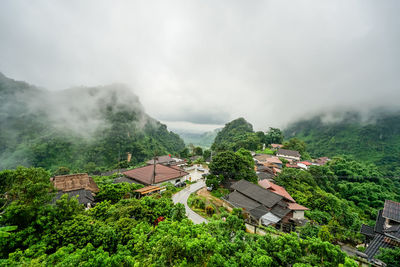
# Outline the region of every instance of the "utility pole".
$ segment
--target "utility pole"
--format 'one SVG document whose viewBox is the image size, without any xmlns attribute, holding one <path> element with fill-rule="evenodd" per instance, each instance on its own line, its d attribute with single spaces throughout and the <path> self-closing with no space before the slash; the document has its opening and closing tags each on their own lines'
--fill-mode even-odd
<svg viewBox="0 0 400 267">
<path fill-rule="evenodd" d="M 153 185 L 155 184 L 156 170 L 156 164 L 157 158 L 156 153 L 157 155 L 156 151 L 154 151 L 153 166 L 153 175 L 151 183 Z"/>
</svg>

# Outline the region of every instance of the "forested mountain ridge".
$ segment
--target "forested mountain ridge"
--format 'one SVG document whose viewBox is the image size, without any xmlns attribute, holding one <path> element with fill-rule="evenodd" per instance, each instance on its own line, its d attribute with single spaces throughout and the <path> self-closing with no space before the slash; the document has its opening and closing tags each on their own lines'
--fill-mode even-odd
<svg viewBox="0 0 400 267">
<path fill-rule="evenodd" d="M 366 119 L 362 117 L 360 113 L 356 112 L 350 112 L 344 113 L 342 117 L 336 120 L 329 122 L 324 122 L 324 116 L 316 116 L 310 119 L 298 121 L 292 124 L 283 132 L 286 139 L 296 137 L 304 141 L 307 145 L 308 152 L 314 157 L 321 156 L 350 155 L 362 161 L 373 163 L 382 168 L 389 175 L 400 175 L 400 136 L 400 112 L 392 112 L 376 111 Z"/>
<path fill-rule="evenodd" d="M 49 91 L 35 87 L 26 83 L 9 79 L 0 73 L 0 100 L 2 104 L 0 108 L 0 169 L 13 168 L 18 165 L 42 167 L 54 170 L 61 166 L 79 170 L 92 171 L 97 166 L 110 167 L 118 163 L 119 159 L 124 160 L 127 152 L 132 153 L 132 164 L 140 162 L 152 156 L 155 150 L 159 153 L 176 153 L 184 149 L 184 142 L 178 135 L 167 130 L 167 127 L 146 114 L 137 96 L 124 86 L 117 84 L 99 87 L 85 87 L 73 88 L 60 91 Z"/>
</svg>

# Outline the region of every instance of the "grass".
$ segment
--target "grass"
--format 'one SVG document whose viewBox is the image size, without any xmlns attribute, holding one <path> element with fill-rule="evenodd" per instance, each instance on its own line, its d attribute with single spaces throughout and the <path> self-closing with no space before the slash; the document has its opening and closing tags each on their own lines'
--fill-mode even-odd
<svg viewBox="0 0 400 267">
<path fill-rule="evenodd" d="M 205 218 L 211 218 L 214 216 L 220 216 L 220 214 L 224 212 L 229 212 L 223 207 L 215 204 L 213 200 L 211 199 L 205 198 L 207 197 L 197 195 L 197 192 L 191 194 L 188 199 L 188 205 L 193 211 L 197 213 L 201 216 Z M 192 204 L 195 199 L 200 199 L 204 204 L 204 209 L 196 207 Z M 211 205 L 214 209 L 214 213 L 212 214 L 207 214 L 206 211 L 206 207 Z"/>
<path fill-rule="evenodd" d="M 229 192 L 229 190 L 224 188 L 220 188 L 222 187 L 219 188 L 216 190 L 211 191 L 211 195 L 217 198 L 220 198 L 228 194 Z"/>
<path fill-rule="evenodd" d="M 256 153 L 259 154 L 263 154 L 274 155 L 275 151 L 272 150 L 268 148 L 263 149 L 265 150 L 257 150 Z"/>
</svg>

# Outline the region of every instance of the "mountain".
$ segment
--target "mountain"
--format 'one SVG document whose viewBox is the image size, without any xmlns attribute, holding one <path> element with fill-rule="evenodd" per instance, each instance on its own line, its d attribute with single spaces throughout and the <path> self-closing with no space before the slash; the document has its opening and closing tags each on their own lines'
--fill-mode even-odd
<svg viewBox="0 0 400 267">
<path fill-rule="evenodd" d="M 108 168 L 125 159 L 128 152 L 132 154 L 132 164 L 136 164 L 151 157 L 155 150 L 159 153 L 177 153 L 183 149 L 185 145 L 182 139 L 175 133 L 168 131 L 167 127 L 146 114 L 137 96 L 125 86 L 118 84 L 96 87 L 85 87 L 73 88 L 60 91 L 50 91 L 30 85 L 24 82 L 12 80 L 0 73 L 0 102 L 5 104 L 0 105 L 0 169 L 13 168 L 18 165 L 42 167 L 54 170 L 61 166 L 79 170 L 93 170 L 96 166 Z"/>
<path fill-rule="evenodd" d="M 253 130 L 253 126 L 243 118 L 238 118 L 226 124 L 222 130 L 218 132 L 216 137 L 212 146 L 212 150 L 218 150 L 216 151 L 227 150 L 233 150 L 235 151 L 241 148 L 244 148 L 250 150 L 255 150 L 260 146 L 261 140 Z"/>
<path fill-rule="evenodd" d="M 357 159 L 376 164 L 389 175 L 400 175 L 400 112 L 380 110 L 375 110 L 366 115 L 364 115 L 359 112 L 344 112 L 333 116 L 319 115 L 309 119 L 298 121 L 288 126 L 284 133 L 286 139 L 296 137 L 304 141 L 307 145 L 307 149 L 312 156 L 321 156 L 350 155 Z"/>
<path fill-rule="evenodd" d="M 210 148 L 214 140 L 218 133 L 222 129 L 215 129 L 215 130 L 202 133 L 178 132 L 180 131 L 177 132 L 187 145 L 191 144 L 205 148 Z"/>
</svg>

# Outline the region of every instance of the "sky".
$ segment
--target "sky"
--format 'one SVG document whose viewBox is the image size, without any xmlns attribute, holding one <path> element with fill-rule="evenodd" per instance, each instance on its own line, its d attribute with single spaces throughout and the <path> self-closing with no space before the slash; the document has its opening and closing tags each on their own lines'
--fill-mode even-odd
<svg viewBox="0 0 400 267">
<path fill-rule="evenodd" d="M 265 130 L 269 127 L 284 127 L 287 123 L 300 118 L 304 119 L 320 112 L 349 109 L 366 110 L 377 107 L 399 108 L 400 90 L 399 86 L 400 54 L 400 1 L 344 0 L 253 1 L 215 0 L 189 1 L 115 1 L 1 0 L 0 5 L 0 71 L 7 76 L 52 90 L 58 90 L 78 86 L 96 86 L 122 82 L 137 94 L 147 113 L 166 124 L 171 128 L 198 132 L 211 130 L 239 117 L 244 117 L 258 130 Z"/>
</svg>

